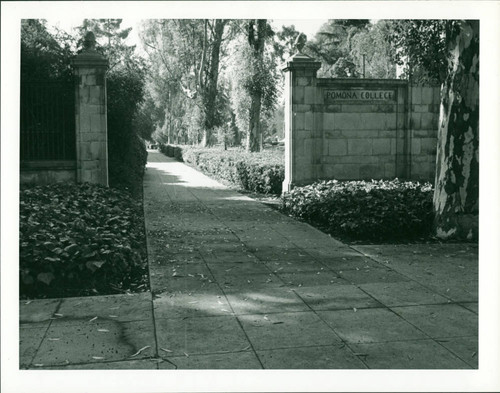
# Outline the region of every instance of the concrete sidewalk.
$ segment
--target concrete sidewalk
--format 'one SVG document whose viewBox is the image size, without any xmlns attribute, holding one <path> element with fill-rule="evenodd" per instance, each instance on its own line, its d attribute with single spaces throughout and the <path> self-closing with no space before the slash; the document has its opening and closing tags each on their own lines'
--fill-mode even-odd
<svg viewBox="0 0 500 393">
<path fill-rule="evenodd" d="M 151 285 L 151 292 L 141 294 L 20 302 L 20 368 L 83 369 L 261 369 L 310 369 L 465 369 L 478 367 L 478 269 L 477 246 L 462 244 L 348 246 L 303 223 L 298 222 L 264 205 L 225 187 L 182 163 L 150 151 L 144 187 Z"/>
</svg>

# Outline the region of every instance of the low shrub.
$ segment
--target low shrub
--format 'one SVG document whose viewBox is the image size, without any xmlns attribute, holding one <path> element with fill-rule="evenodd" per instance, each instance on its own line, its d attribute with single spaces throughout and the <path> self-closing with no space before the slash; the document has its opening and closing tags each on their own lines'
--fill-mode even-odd
<svg viewBox="0 0 500 393">
<path fill-rule="evenodd" d="M 433 189 L 429 183 L 423 184 L 416 182 L 402 182 L 397 179 L 390 181 L 349 181 L 343 182 L 334 180 L 319 182 L 308 186 L 296 188 L 282 195 L 281 202 L 282 211 L 292 216 L 300 218 L 324 230 L 332 235 L 348 240 L 385 240 L 412 239 L 428 236 L 432 227 L 433 213 L 432 207 Z"/>
<path fill-rule="evenodd" d="M 160 151 L 164 154 L 169 157 L 173 157 L 179 161 L 183 162 L 183 150 L 181 146 L 172 145 L 166 144 L 160 144 Z"/>
<path fill-rule="evenodd" d="M 32 187 L 22 190 L 20 194 L 20 291 L 21 297 L 49 297 L 90 295 L 119 293 L 129 290 L 147 289 L 147 260 L 142 203 L 120 191 L 91 184 L 52 184 L 54 185 Z"/>
<path fill-rule="evenodd" d="M 205 148 L 186 146 L 177 146 L 163 145 L 160 150 L 168 156 L 177 158 L 179 155 L 181 160 L 208 174 L 229 182 L 245 190 L 267 194 L 280 194 L 282 190 L 282 183 L 284 179 L 284 160 L 282 151 L 276 150 L 266 150 L 256 153 L 248 153 L 241 149 L 235 148 L 224 150 L 221 148 Z"/>
</svg>

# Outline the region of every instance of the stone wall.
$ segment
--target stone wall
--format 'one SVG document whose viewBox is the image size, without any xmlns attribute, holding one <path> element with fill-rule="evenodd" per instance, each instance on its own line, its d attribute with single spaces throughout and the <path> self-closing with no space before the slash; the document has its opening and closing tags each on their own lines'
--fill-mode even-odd
<svg viewBox="0 0 500 393">
<path fill-rule="evenodd" d="M 324 143 L 321 160 L 323 165 L 322 177 L 342 180 L 361 179 L 375 179 L 401 177 L 405 177 L 405 104 L 407 89 L 405 81 L 393 80 L 341 79 L 318 79 L 317 110 L 323 121 L 321 125 Z M 362 97 L 376 94 L 383 91 L 389 99 L 366 99 Z M 328 97 L 340 92 L 348 99 Z M 358 99 L 350 99 L 351 93 Z"/>
<path fill-rule="evenodd" d="M 55 161 L 21 162 L 21 184 L 47 184 L 61 181 L 78 182 L 88 182 L 108 186 L 107 118 L 106 73 L 108 66 L 108 60 L 95 50 L 95 36 L 90 32 L 85 35 L 84 49 L 72 62 L 75 78 L 75 121 L 76 143 L 76 160 L 71 162 L 65 161 Z"/>
<path fill-rule="evenodd" d="M 76 166 L 75 161 L 39 161 L 37 162 L 26 162 L 21 164 L 20 179 L 20 185 L 28 184 L 43 185 L 60 182 L 76 182 Z"/>
<path fill-rule="evenodd" d="M 410 117 L 409 128 L 410 132 L 409 149 L 410 159 L 409 178 L 417 180 L 425 180 L 434 182 L 436 161 L 437 137 L 439 122 L 440 100 L 440 91 L 439 87 L 421 87 L 409 86 L 409 99 Z"/>
<path fill-rule="evenodd" d="M 284 68 L 285 74 L 285 171 L 284 191 L 299 185 L 308 184 L 320 179 L 359 180 L 403 178 L 433 182 L 439 113 L 439 87 L 412 87 L 403 80 L 335 79 L 315 78 L 320 64 L 303 54 L 297 54 L 288 60 Z"/>
</svg>

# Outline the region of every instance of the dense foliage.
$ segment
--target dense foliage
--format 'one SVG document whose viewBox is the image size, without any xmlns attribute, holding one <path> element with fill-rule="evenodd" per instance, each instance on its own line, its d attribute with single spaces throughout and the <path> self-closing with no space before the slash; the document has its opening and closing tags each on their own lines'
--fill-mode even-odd
<svg viewBox="0 0 500 393">
<path fill-rule="evenodd" d="M 27 188 L 20 192 L 20 293 L 22 297 L 49 297 L 90 295 L 119 293 L 129 290 L 146 289 L 147 281 L 146 248 L 142 204 L 120 191 L 89 184 L 56 184 L 48 186 Z"/>
<path fill-rule="evenodd" d="M 28 81 L 71 81 L 71 70 L 70 61 L 72 54 L 69 42 L 65 42 L 60 39 L 64 34 L 60 32 L 54 35 L 48 31 L 46 21 L 42 20 L 26 19 L 21 22 L 21 83 Z"/>
<path fill-rule="evenodd" d="M 134 195 L 142 195 L 142 181 L 147 159 L 147 154 L 144 142 L 137 133 L 134 120 L 143 96 L 143 84 L 140 73 L 131 72 L 127 70 L 114 70 L 108 77 L 107 81 L 108 103 L 108 152 L 109 178 L 110 186 L 130 191 Z"/>
<path fill-rule="evenodd" d="M 241 149 L 234 148 L 228 150 L 224 150 L 216 148 L 204 148 L 185 146 L 176 146 L 162 145 L 160 151 L 169 156 L 174 156 L 179 159 L 210 175 L 233 184 L 245 190 L 267 194 L 280 194 L 282 189 L 282 183 L 284 179 L 284 159 L 281 150 L 278 155 L 276 150 L 265 150 L 258 153 L 248 153 Z"/>
<path fill-rule="evenodd" d="M 173 144 L 186 143 L 210 146 L 222 140 L 227 144 L 237 146 L 248 141 L 250 130 L 254 131 L 253 145 L 260 147 L 261 138 L 277 134 L 273 117 L 278 97 L 279 77 L 276 54 L 272 49 L 272 38 L 274 33 L 266 20 L 173 19 L 169 20 L 150 20 L 142 22 L 140 36 L 148 57 L 150 73 L 146 83 L 148 95 L 153 98 L 154 106 L 148 108 L 154 120 L 153 138 L 156 142 Z"/>
<path fill-rule="evenodd" d="M 446 76 L 447 62 L 446 38 L 450 31 L 456 29 L 457 25 L 456 21 L 450 20 L 398 20 L 392 22 L 392 27 L 388 35 L 390 44 L 394 48 L 393 53 L 393 60 L 404 67 L 405 72 L 404 76 L 411 78 L 413 83 L 422 84 L 441 84 L 444 80 Z"/>
<path fill-rule="evenodd" d="M 153 126 L 145 121 L 144 78 L 144 61 L 134 54 L 134 47 L 126 45 L 125 40 L 131 29 L 120 29 L 121 19 L 107 19 L 83 20 L 83 24 L 77 28 L 79 36 L 74 36 L 58 31 L 52 34 L 43 20 L 29 20 L 22 21 L 21 30 L 21 84 L 25 81 L 33 81 L 44 82 L 49 80 L 72 81 L 72 73 L 70 62 L 78 52 L 77 48 L 82 45 L 82 37 L 86 31 L 91 30 L 95 33 L 98 45 L 96 49 L 109 59 L 110 66 L 107 75 L 108 159 L 109 181 L 112 187 L 129 191 L 134 195 L 140 195 L 142 191 L 142 181 L 147 155 L 144 142 L 139 135 L 150 136 Z"/>
<path fill-rule="evenodd" d="M 342 182 L 335 180 L 319 182 L 308 186 L 295 188 L 290 192 L 283 194 L 281 201 L 281 208 L 286 213 L 320 227 L 332 235 L 351 240 L 387 240 L 410 239 L 428 236 L 431 230 L 433 217 L 432 202 L 433 190 L 430 184 L 421 184 L 417 182 L 402 182 L 396 179 L 392 181 L 352 181 Z"/>
</svg>

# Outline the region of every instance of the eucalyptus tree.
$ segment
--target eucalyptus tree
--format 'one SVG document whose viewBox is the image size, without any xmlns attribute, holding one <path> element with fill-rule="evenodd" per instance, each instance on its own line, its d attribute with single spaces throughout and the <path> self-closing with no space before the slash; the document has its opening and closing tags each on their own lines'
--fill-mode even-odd
<svg viewBox="0 0 500 393">
<path fill-rule="evenodd" d="M 197 19 L 193 20 L 186 19 L 180 20 L 172 19 L 170 20 L 147 20 L 142 23 L 141 38 L 153 68 L 159 73 L 151 76 L 150 83 L 158 86 L 164 84 L 163 79 L 168 80 L 167 87 L 169 93 L 166 99 L 166 112 L 171 113 L 171 106 L 181 102 L 186 106 L 186 118 L 184 122 L 188 127 L 193 142 L 199 142 L 208 147 L 215 141 L 212 135 L 213 130 L 217 125 L 217 99 L 221 49 L 224 38 L 224 32 L 228 21 L 220 19 L 210 20 Z"/>
<path fill-rule="evenodd" d="M 235 38 L 231 49 L 230 62 L 228 69 L 231 87 L 230 92 L 231 106 L 236 118 L 236 124 L 240 133 L 246 136 L 246 150 L 250 152 L 260 151 L 263 147 L 264 124 L 274 110 L 277 99 L 279 75 L 277 70 L 276 57 L 273 52 L 272 39 L 274 33 L 266 20 L 258 19 L 256 20 L 245 20 L 239 22 L 239 33 Z"/>
</svg>

